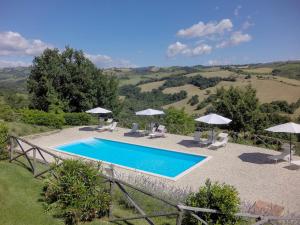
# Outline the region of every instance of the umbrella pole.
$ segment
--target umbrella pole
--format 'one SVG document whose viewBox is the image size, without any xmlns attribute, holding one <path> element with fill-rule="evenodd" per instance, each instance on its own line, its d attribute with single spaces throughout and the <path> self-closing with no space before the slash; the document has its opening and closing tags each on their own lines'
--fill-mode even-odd
<svg viewBox="0 0 300 225">
<path fill-rule="evenodd" d="M 292 160 L 292 142 L 291 138 L 292 134 L 290 132 L 290 164 Z"/>
</svg>

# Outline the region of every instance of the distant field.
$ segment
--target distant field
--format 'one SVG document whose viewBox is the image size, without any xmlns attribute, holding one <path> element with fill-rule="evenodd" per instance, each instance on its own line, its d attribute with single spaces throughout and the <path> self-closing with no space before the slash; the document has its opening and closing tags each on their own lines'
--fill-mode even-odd
<svg viewBox="0 0 300 225">
<path fill-rule="evenodd" d="M 165 81 L 156 81 L 158 82 L 153 82 L 140 85 L 138 86 L 140 87 L 142 92 L 148 92 L 152 90 L 152 89 L 156 89 L 160 87 L 160 86 L 164 84 Z"/>
<path fill-rule="evenodd" d="M 202 75 L 204 77 L 208 77 L 206 78 L 213 77 L 219 77 L 223 78 L 233 76 L 231 75 L 236 75 L 236 73 L 225 70 L 216 70 L 212 71 L 202 71 L 194 73 L 191 73 L 184 76 L 188 77 L 192 77 L 198 75 Z"/>
<path fill-rule="evenodd" d="M 271 73 L 273 69 L 268 67 L 263 67 L 259 68 L 245 69 L 243 69 L 243 71 L 251 73 L 256 73 L 260 74 L 258 73 L 266 74 L 268 73 L 269 74 Z"/>
</svg>

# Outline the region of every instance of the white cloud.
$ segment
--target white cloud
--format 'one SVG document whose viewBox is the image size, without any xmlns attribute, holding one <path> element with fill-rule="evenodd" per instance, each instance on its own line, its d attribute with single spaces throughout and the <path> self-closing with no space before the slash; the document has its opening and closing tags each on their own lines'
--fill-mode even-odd
<svg viewBox="0 0 300 225">
<path fill-rule="evenodd" d="M 248 22 L 250 21 L 245 21 L 242 25 L 242 29 L 245 30 L 252 26 L 254 26 L 254 23 Z"/>
<path fill-rule="evenodd" d="M 96 66 L 103 68 L 119 67 L 120 68 L 132 68 L 137 66 L 133 64 L 130 61 L 122 59 L 114 59 L 111 57 L 106 55 L 96 54 L 98 55 L 86 54 L 84 55 L 91 60 Z"/>
<path fill-rule="evenodd" d="M 216 45 L 216 48 L 222 48 L 230 46 L 234 46 L 239 45 L 239 44 L 244 42 L 248 42 L 252 40 L 252 37 L 248 34 L 244 34 L 240 31 L 239 31 L 232 33 L 232 34 L 229 40 L 224 41 Z"/>
<path fill-rule="evenodd" d="M 242 7 L 243 6 L 239 5 L 235 8 L 234 13 L 234 15 L 237 16 L 239 15 L 239 12 Z"/>
<path fill-rule="evenodd" d="M 197 24 L 195 24 L 190 27 L 186 29 L 182 29 L 177 32 L 177 35 L 181 37 L 186 37 L 190 38 L 201 37 L 214 34 L 221 34 L 225 32 L 225 31 L 229 31 L 232 29 L 233 25 L 230 19 L 224 19 L 219 22 L 220 23 L 214 22 L 210 22 L 206 24 L 201 21 Z"/>
<path fill-rule="evenodd" d="M 212 51 L 212 47 L 206 44 L 200 44 L 193 48 L 188 47 L 186 44 L 182 44 L 181 42 L 176 42 L 176 43 L 169 45 L 168 49 L 167 50 L 167 56 L 170 57 L 174 57 L 177 55 L 194 56 L 198 56 L 204 54 L 208 54 Z"/>
<path fill-rule="evenodd" d="M 26 55 L 31 56 L 35 56 L 40 54 L 47 48 L 53 48 L 53 46 L 42 41 L 38 39 L 31 40 L 25 38 L 20 34 L 16 32 L 8 31 L 4 31 L 6 32 L 0 32 L 0 55 L 5 56 L 22 56 Z"/>
<path fill-rule="evenodd" d="M 169 57 L 173 57 L 179 54 L 186 54 L 188 50 L 188 46 L 184 44 L 180 43 L 182 42 L 177 41 L 177 42 L 168 46 L 167 52 L 167 56 Z"/>
<path fill-rule="evenodd" d="M 20 66 L 25 67 L 31 65 L 31 63 L 20 61 L 14 61 L 4 60 L 0 60 L 0 68 L 9 67 L 18 67 Z"/>
</svg>

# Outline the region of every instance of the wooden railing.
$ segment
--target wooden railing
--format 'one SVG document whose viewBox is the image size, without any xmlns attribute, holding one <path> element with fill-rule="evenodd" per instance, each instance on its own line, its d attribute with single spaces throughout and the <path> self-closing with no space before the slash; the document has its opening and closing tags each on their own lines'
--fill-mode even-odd
<svg viewBox="0 0 300 225">
<path fill-rule="evenodd" d="M 117 218 L 113 217 L 113 206 L 111 201 L 109 211 L 109 222 L 127 221 L 143 219 L 150 225 L 154 225 L 152 218 L 161 217 L 176 217 L 176 225 L 181 225 L 185 214 L 189 214 L 199 221 L 203 224 L 208 225 L 208 222 L 201 218 L 200 214 L 203 213 L 224 214 L 218 210 L 212 209 L 187 206 L 183 204 L 179 204 L 158 196 L 148 191 L 144 190 L 124 181 L 120 180 L 115 177 L 113 168 L 111 168 L 110 175 L 105 175 L 99 172 L 99 176 L 103 178 L 105 183 L 109 183 L 110 195 L 112 196 L 115 189 L 118 188 L 125 197 L 126 197 L 127 201 L 131 203 L 140 215 L 122 218 Z M 18 158 L 22 156 L 26 159 L 35 178 L 38 177 L 50 171 L 63 163 L 64 159 L 61 157 L 51 152 L 29 142 L 23 138 L 14 136 L 10 136 L 10 146 L 9 150 L 10 158 L 10 162 L 17 161 Z M 126 187 L 130 188 L 138 192 L 160 201 L 166 204 L 176 211 L 168 212 L 149 214 L 145 212 L 145 211 L 127 191 Z M 236 213 L 235 216 L 255 220 L 254 225 L 261 225 L 274 222 L 272 221 L 295 221 L 300 223 L 300 218 L 284 217 L 279 217 L 265 216 L 246 213 Z M 39 172 L 37 166 L 37 162 L 50 166 L 47 169 Z"/>
</svg>

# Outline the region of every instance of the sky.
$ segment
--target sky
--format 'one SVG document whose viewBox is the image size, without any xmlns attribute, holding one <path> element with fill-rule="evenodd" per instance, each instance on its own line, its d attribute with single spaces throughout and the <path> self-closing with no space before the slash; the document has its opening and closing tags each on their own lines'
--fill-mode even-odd
<svg viewBox="0 0 300 225">
<path fill-rule="evenodd" d="M 33 0 L 0 0 L 0 67 L 21 66 L 30 65 L 34 57 L 39 55 L 47 48 L 57 48 L 61 50 L 67 45 L 73 48 L 82 50 L 88 58 L 101 68 L 114 67 L 174 66 L 240 64 L 300 59 L 300 0 L 206 0 L 181 0 L 85 0 L 53 0 L 49 1 Z"/>
</svg>

